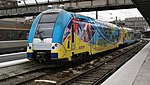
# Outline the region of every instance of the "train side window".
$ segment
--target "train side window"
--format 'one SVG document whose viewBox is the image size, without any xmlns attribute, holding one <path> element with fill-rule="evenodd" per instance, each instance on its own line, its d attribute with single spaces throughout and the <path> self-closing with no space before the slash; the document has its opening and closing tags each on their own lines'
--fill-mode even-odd
<svg viewBox="0 0 150 85">
<path fill-rule="evenodd" d="M 103 28 L 105 29 L 105 33 L 108 35 L 112 34 L 111 33 L 111 29 L 109 28 Z"/>
<path fill-rule="evenodd" d="M 95 22 L 91 21 L 90 21 L 87 23 L 95 24 Z"/>
<path fill-rule="evenodd" d="M 127 38 L 126 33 L 125 34 L 125 38 Z"/>
<path fill-rule="evenodd" d="M 89 22 L 87 20 L 83 18 L 79 18 L 80 21 L 83 22 Z"/>
</svg>

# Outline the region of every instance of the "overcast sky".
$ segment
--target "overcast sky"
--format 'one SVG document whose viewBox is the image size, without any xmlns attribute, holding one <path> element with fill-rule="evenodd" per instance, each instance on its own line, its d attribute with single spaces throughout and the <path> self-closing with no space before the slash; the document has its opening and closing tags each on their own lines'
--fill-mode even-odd
<svg viewBox="0 0 150 85">
<path fill-rule="evenodd" d="M 108 21 L 112 21 L 116 19 L 116 16 L 118 20 L 121 19 L 119 20 L 124 20 L 125 18 L 136 17 L 142 17 L 141 13 L 137 10 L 139 9 L 134 8 L 132 9 L 127 9 L 113 10 L 99 11 L 98 12 L 98 19 L 101 20 Z M 80 14 L 94 18 L 96 18 L 96 12 L 95 11 L 93 12 L 81 12 L 77 14 Z"/>
<path fill-rule="evenodd" d="M 134 17 L 142 17 L 141 13 L 135 8 L 131 9 L 127 9 L 113 10 L 99 11 L 98 12 L 98 16 L 99 14 L 98 19 L 106 21 L 112 21 L 116 19 L 116 16 L 119 21 L 119 19 L 124 20 L 125 18 Z M 95 13 L 95 11 L 93 12 L 82 12 L 78 13 L 80 14 L 94 18 L 95 18 L 96 11 Z M 35 0 L 26 0 L 26 3 L 30 4 L 35 3 Z M 37 3 L 47 2 L 48 0 L 36 0 L 39 2 Z M 23 4 L 23 1 L 21 0 L 17 0 L 22 2 L 20 3 L 19 4 L 19 5 Z M 51 1 L 55 1 L 55 2 L 60 0 L 49 0 L 49 1 L 53 2 Z"/>
</svg>

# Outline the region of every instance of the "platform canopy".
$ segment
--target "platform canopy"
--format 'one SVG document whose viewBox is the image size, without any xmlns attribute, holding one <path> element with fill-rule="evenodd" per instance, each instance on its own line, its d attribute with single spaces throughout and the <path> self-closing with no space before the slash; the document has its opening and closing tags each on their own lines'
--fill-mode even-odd
<svg viewBox="0 0 150 85">
<path fill-rule="evenodd" d="M 68 1 L 70 0 L 0 0 L 0 10 L 7 9 L 15 8 L 16 7 L 17 8 L 19 6 L 26 6 L 31 5 L 29 6 L 34 5 L 39 5 L 44 4 L 48 3 L 46 4 L 50 3 L 59 2 L 57 3 L 61 2 Z"/>
<path fill-rule="evenodd" d="M 150 0 L 132 0 L 132 1 L 136 6 L 143 16 L 148 23 L 150 27 Z"/>
</svg>

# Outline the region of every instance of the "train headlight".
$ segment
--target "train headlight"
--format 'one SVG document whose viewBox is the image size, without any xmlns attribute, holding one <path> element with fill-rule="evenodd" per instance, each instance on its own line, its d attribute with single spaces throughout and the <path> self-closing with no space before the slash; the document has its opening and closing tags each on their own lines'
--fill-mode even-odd
<svg viewBox="0 0 150 85">
<path fill-rule="evenodd" d="M 58 44 L 56 42 L 55 47 L 58 47 Z"/>
<path fill-rule="evenodd" d="M 27 48 L 31 50 L 32 48 L 32 44 L 30 43 L 29 42 Z"/>
<path fill-rule="evenodd" d="M 58 43 L 53 43 L 52 46 L 53 51 L 54 50 L 60 47 L 60 44 Z"/>
<path fill-rule="evenodd" d="M 31 49 L 31 46 L 29 46 L 29 49 Z"/>
<path fill-rule="evenodd" d="M 55 49 L 54 45 L 53 47 L 52 45 L 52 49 Z"/>
</svg>

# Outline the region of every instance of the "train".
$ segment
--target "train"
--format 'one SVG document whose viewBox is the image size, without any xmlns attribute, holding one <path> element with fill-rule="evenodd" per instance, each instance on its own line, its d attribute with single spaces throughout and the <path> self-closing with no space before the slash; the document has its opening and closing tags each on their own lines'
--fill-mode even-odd
<svg viewBox="0 0 150 85">
<path fill-rule="evenodd" d="M 140 40 L 141 35 L 140 33 L 129 28 L 118 26 L 114 24 L 94 19 L 89 17 L 74 13 L 65 11 L 66 10 L 60 9 L 49 9 L 45 11 L 44 11 L 37 16 L 33 22 L 29 33 L 27 51 L 27 58 L 32 61 L 40 61 L 38 62 L 46 61 L 50 62 L 55 61 L 72 61 L 76 59 L 81 58 L 85 55 L 91 55 L 99 53 L 119 47 L 119 46 L 132 44 L 137 41 Z"/>
<path fill-rule="evenodd" d="M 27 29 L 20 29 L 16 28 L 18 29 L 9 28 L 3 29 L 5 28 L 1 29 L 0 27 L 0 41 L 5 41 L 18 40 L 27 40 L 29 32 L 29 30 Z"/>
<path fill-rule="evenodd" d="M 19 40 L 27 40 L 30 26 L 31 24 L 26 23 L 22 22 L 13 21 L 1 20 L 0 23 L 0 41 L 4 41 Z"/>
</svg>

